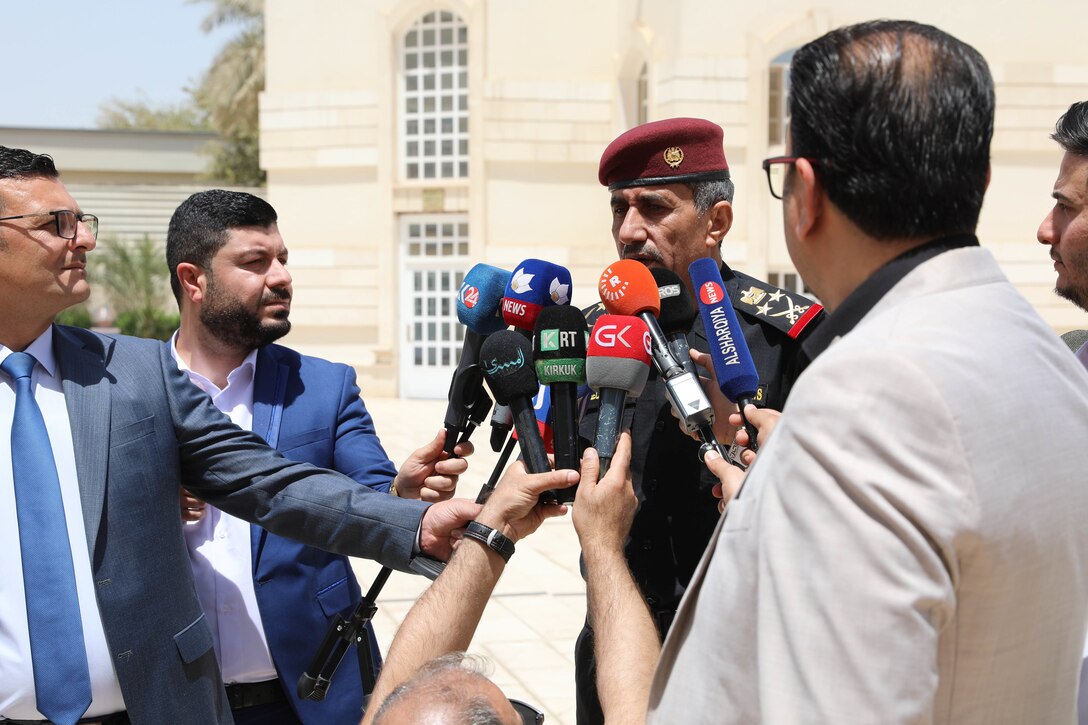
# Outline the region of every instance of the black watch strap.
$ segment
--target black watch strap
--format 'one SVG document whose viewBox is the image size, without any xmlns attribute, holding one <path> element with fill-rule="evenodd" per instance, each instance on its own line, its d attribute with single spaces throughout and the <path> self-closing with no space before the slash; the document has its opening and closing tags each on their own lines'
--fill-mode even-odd
<svg viewBox="0 0 1088 725">
<path fill-rule="evenodd" d="M 465 537 L 473 539 L 482 543 L 498 553 L 507 563 L 515 550 L 514 542 L 497 530 L 475 521 L 470 521 L 467 525 L 465 531 Z"/>
</svg>

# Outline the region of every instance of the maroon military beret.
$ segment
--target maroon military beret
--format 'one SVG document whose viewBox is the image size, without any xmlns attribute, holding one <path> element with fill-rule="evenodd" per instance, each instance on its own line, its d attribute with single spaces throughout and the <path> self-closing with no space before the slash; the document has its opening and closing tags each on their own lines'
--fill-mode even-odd
<svg viewBox="0 0 1088 725">
<path fill-rule="evenodd" d="M 707 120 L 694 118 L 674 118 L 644 124 L 629 130 L 612 141 L 603 153 L 599 168 L 599 182 L 611 190 L 641 186 L 721 180 L 729 179 L 728 165 L 723 150 L 723 131 L 719 126 Z"/>
</svg>

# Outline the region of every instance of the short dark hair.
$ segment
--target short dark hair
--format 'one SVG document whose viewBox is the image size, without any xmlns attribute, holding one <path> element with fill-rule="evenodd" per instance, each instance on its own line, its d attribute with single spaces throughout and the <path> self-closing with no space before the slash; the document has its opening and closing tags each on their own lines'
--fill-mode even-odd
<svg viewBox="0 0 1088 725">
<path fill-rule="evenodd" d="M 198 265 L 208 270 L 212 258 L 226 244 L 228 231 L 235 228 L 246 227 L 268 228 L 277 221 L 278 217 L 273 207 L 266 201 L 250 193 L 215 189 L 194 194 L 184 201 L 174 212 L 169 222 L 166 246 L 166 257 L 169 270 L 171 287 L 176 299 L 181 300 L 181 288 L 177 273 L 178 264 L 184 262 Z"/>
<path fill-rule="evenodd" d="M 1051 136 L 1066 152 L 1081 156 L 1088 156 L 1088 102 L 1074 102 L 1069 108 L 1058 120 L 1055 127 L 1055 131 Z"/>
<path fill-rule="evenodd" d="M 907 21 L 878 20 L 836 29 L 800 48 L 792 58 L 790 76 L 791 154 L 816 160 L 816 173 L 830 200 L 868 236 L 880 240 L 933 238 L 956 233 L 973 233 L 977 225 L 989 170 L 989 148 L 994 126 L 994 94 L 992 78 L 985 60 L 973 47 L 934 27 Z"/>
<path fill-rule="evenodd" d="M 24 149 L 0 146 L 0 179 L 17 179 L 39 177 L 55 179 L 60 175 L 51 156 L 43 154 L 37 154 Z M 3 199 L 0 197 L 0 208 L 3 208 Z"/>
</svg>

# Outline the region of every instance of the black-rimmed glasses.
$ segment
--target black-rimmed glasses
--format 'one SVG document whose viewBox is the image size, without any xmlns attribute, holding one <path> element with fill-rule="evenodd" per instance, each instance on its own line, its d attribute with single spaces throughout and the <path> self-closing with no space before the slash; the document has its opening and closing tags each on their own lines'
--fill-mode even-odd
<svg viewBox="0 0 1088 725">
<path fill-rule="evenodd" d="M 541 725 L 545 719 L 543 712 L 524 702 L 516 699 L 509 698 L 508 700 L 513 707 L 515 711 L 520 717 L 523 725 Z"/>
<path fill-rule="evenodd" d="M 787 175 L 791 167 L 803 157 L 814 166 L 820 165 L 818 160 L 799 156 L 778 156 L 764 159 L 762 163 L 762 168 L 766 173 L 770 192 L 774 198 L 781 200 L 784 198 L 784 187 Z"/>
<path fill-rule="evenodd" d="M 49 215 L 54 217 L 57 236 L 67 240 L 74 240 L 77 235 L 79 221 L 83 222 L 87 227 L 93 238 L 97 239 L 98 227 L 98 217 L 90 214 L 78 214 L 71 210 L 53 210 L 55 211 L 42 212 L 4 217 L 0 218 L 3 221 Z"/>
</svg>

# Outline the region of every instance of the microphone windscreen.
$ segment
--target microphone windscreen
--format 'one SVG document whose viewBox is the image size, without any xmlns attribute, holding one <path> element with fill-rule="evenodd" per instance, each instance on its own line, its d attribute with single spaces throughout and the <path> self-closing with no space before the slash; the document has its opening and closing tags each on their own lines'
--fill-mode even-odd
<svg viewBox="0 0 1088 725">
<path fill-rule="evenodd" d="M 484 336 L 505 328 L 506 324 L 501 313 L 501 305 L 505 289 L 511 277 L 509 272 L 493 266 L 481 263 L 472 267 L 466 275 L 457 296 L 457 319 L 470 330 Z"/>
<path fill-rule="evenodd" d="M 586 367 L 587 382 L 592 389 L 612 388 L 627 391 L 630 396 L 640 396 L 649 373 L 651 343 L 648 328 L 642 320 L 636 317 L 606 314 L 597 318 L 591 334 L 587 352 Z"/>
<path fill-rule="evenodd" d="M 656 317 L 660 310 L 660 299 L 658 295 L 657 284 L 649 270 L 637 260 L 620 260 L 610 265 L 601 275 L 598 287 L 601 300 L 609 313 L 619 315 L 636 315 L 647 310 Z"/>
<path fill-rule="evenodd" d="M 583 312 L 570 305 L 545 307 L 539 314 L 534 330 L 533 344 L 536 373 L 542 385 L 564 382 L 581 383 L 585 381 L 586 340 L 588 329 Z"/>
<path fill-rule="evenodd" d="M 509 330 L 500 330 L 486 337 L 480 352 L 480 366 L 497 403 L 507 406 L 513 398 L 522 398 L 532 399 L 538 393 L 539 385 L 531 361 L 532 356 L 531 343 L 523 334 Z"/>
<path fill-rule="evenodd" d="M 718 265 L 713 259 L 702 258 L 689 265 L 689 271 L 709 345 L 709 352 L 714 368 L 718 384 L 723 394 L 734 403 L 744 398 L 753 398 L 758 391 L 759 383 L 758 375 L 731 302 L 727 295 Z"/>
<path fill-rule="evenodd" d="M 538 259 L 525 259 L 516 269 L 505 288 L 502 304 L 502 313 L 505 323 L 526 330 L 533 330 L 537 316 L 543 307 L 558 305 L 569 305 L 571 298 L 571 274 L 565 267 Z"/>
<path fill-rule="evenodd" d="M 659 324 L 666 335 L 673 333 L 686 333 L 691 327 L 698 313 L 696 308 L 682 281 L 677 274 L 668 269 L 656 267 L 649 269 L 657 285 L 660 303 Z"/>
</svg>

